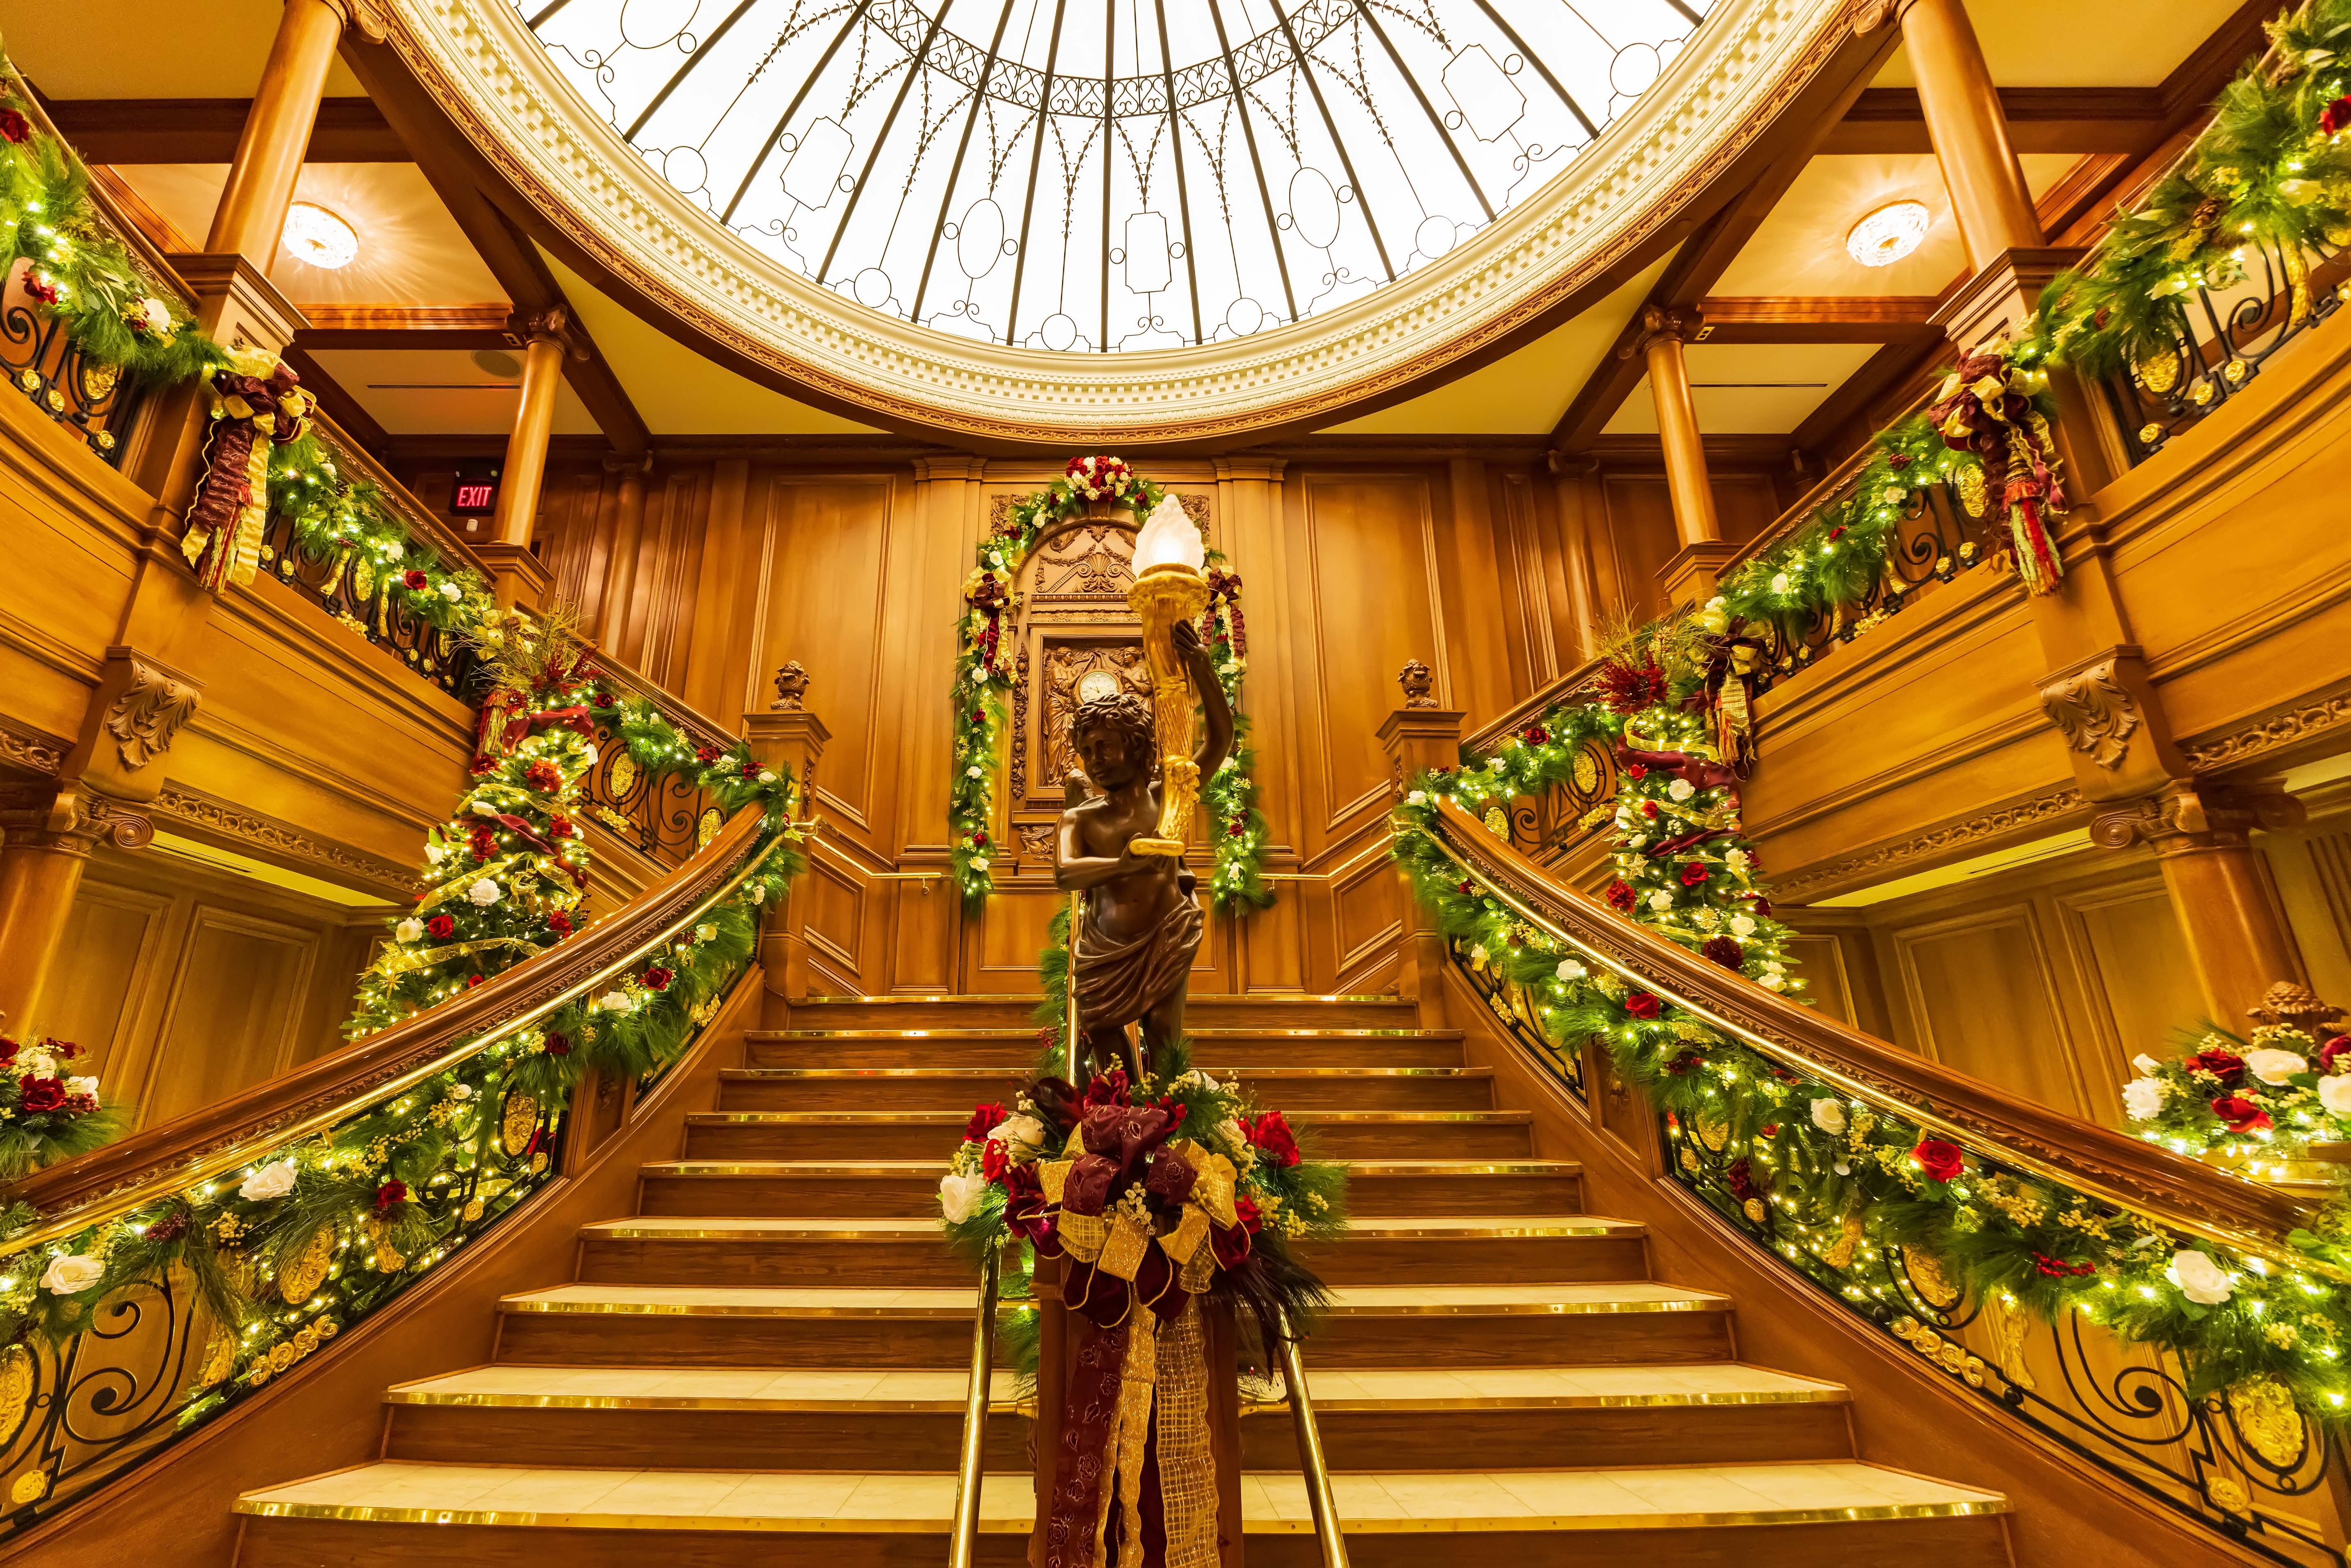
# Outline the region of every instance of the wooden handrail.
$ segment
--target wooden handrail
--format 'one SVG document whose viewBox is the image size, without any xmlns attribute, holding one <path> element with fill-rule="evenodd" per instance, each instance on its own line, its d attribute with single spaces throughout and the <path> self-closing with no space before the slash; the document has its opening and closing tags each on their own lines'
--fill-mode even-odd
<svg viewBox="0 0 2351 1568">
<path fill-rule="evenodd" d="M 1993 1151 L 2004 1162 L 2063 1183 L 2116 1207 L 2150 1215 L 2177 1230 L 2322 1275 L 2334 1272 L 2282 1240 L 2311 1218 L 2308 1207 L 2281 1189 L 2248 1182 L 2116 1130 L 2016 1098 L 2004 1090 L 1896 1047 L 1729 974 L 1719 965 L 1617 915 L 1597 900 L 1558 881 L 1448 798 L 1439 803 L 1440 841 L 1458 862 L 1519 915 L 1561 937 L 1623 977 L 1774 1059 L 1960 1143 Z"/>
<path fill-rule="evenodd" d="M 258 1146 L 283 1142 L 338 1119 L 348 1107 L 398 1092 L 399 1082 L 444 1070 L 451 1052 L 471 1039 L 484 1047 L 554 1009 L 565 998 L 621 973 L 642 951 L 697 918 L 705 904 L 728 889 L 758 844 L 764 811 L 758 804 L 745 807 L 701 852 L 615 911 L 557 946 L 541 951 L 486 982 L 404 1021 L 220 1101 L 32 1175 L 10 1194 L 41 1212 L 40 1223 L 0 1245 L 0 1256 L 10 1255 L 233 1170 Z"/>
</svg>

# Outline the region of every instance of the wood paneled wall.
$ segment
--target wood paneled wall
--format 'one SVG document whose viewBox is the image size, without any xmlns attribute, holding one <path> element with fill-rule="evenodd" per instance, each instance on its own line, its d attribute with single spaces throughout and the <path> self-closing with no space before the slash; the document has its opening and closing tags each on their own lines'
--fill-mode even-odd
<svg viewBox="0 0 2351 1568">
<path fill-rule="evenodd" d="M 382 927 L 382 912 L 334 904 L 259 881 L 208 869 L 160 850 L 124 852 L 101 845 L 94 853 L 77 897 L 57 968 L 45 992 L 39 1030 L 87 1046 L 108 1098 L 133 1108 L 133 1126 L 152 1124 L 225 1097 L 338 1046 L 357 977 Z"/>
</svg>

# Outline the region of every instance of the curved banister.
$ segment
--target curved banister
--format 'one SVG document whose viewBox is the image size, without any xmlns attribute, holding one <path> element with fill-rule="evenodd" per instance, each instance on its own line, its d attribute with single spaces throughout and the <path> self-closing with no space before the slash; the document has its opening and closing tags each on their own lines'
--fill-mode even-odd
<svg viewBox="0 0 2351 1568">
<path fill-rule="evenodd" d="M 705 851 L 616 911 L 554 947 L 543 950 L 479 986 L 413 1018 L 235 1094 L 29 1176 L 9 1195 L 41 1213 L 37 1224 L 0 1242 L 0 1258 L 10 1257 L 213 1178 L 246 1162 L 256 1144 L 280 1145 L 332 1124 L 357 1104 L 399 1093 L 409 1083 L 441 1072 L 551 1012 L 567 998 L 618 976 L 648 948 L 687 928 L 741 882 L 760 846 L 764 814 L 757 804 L 743 808 Z"/>
<path fill-rule="evenodd" d="M 2174 1229 L 2315 1274 L 2340 1277 L 2323 1261 L 2289 1248 L 2283 1239 L 2310 1218 L 2307 1207 L 2282 1189 L 2250 1183 L 2121 1132 L 2011 1096 L 1998 1088 L 1883 1041 L 1732 975 L 1719 965 L 1614 913 L 1599 901 L 1560 883 L 1448 798 L 1437 807 L 1444 846 L 1468 873 L 1522 918 L 1541 925 L 1618 974 L 1764 1054 L 1960 1144 L 1995 1151 L 2002 1161 L 2115 1205 L 2148 1215 Z"/>
</svg>

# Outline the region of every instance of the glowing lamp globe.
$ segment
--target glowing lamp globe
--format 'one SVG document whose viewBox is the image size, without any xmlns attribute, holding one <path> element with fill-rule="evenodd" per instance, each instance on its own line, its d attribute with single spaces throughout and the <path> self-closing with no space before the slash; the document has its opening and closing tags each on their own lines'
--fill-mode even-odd
<svg viewBox="0 0 2351 1568">
<path fill-rule="evenodd" d="M 1925 204 L 1913 199 L 1892 202 L 1869 212 L 1855 224 L 1845 239 L 1848 256 L 1863 266 L 1876 267 L 1892 265 L 1911 254 L 1924 239 L 1930 215 Z"/>
<path fill-rule="evenodd" d="M 360 240 L 351 225 L 338 214 L 314 204 L 298 201 L 289 207 L 282 236 L 283 247 L 296 258 L 312 267 L 329 270 L 340 269 L 357 258 Z"/>
<path fill-rule="evenodd" d="M 1137 577 L 1157 569 L 1180 566 L 1197 575 L 1205 567 L 1205 545 L 1198 530 L 1175 496 L 1169 495 L 1153 510 L 1138 533 L 1132 565 Z"/>
</svg>

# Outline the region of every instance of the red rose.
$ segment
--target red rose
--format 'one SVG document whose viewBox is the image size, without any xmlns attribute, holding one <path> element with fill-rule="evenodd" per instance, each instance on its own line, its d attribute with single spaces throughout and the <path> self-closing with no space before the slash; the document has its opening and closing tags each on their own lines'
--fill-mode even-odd
<svg viewBox="0 0 2351 1568">
<path fill-rule="evenodd" d="M 1008 1117 L 1008 1113 L 1001 1103 L 985 1103 L 976 1106 L 967 1121 L 963 1140 L 967 1143 L 978 1143 L 984 1141 L 990 1131 Z"/>
<path fill-rule="evenodd" d="M 60 1060 L 71 1061 L 84 1054 L 83 1048 L 74 1042 L 61 1040 L 52 1037 L 44 1037 L 43 1050 Z"/>
<path fill-rule="evenodd" d="M 26 1114 L 37 1114 L 56 1111 L 64 1105 L 66 1095 L 62 1080 L 54 1077 L 39 1078 L 27 1076 L 20 1080 L 20 1110 Z"/>
<path fill-rule="evenodd" d="M 483 983 L 485 977 L 478 973 L 468 975 L 465 980 L 465 988 L 470 989 L 479 986 Z"/>
<path fill-rule="evenodd" d="M 600 689 L 593 695 L 591 700 L 594 706 L 608 708 L 616 706 L 616 699 L 611 692 Z"/>
<path fill-rule="evenodd" d="M 970 718 L 970 723 L 977 727 L 985 724 L 986 716 L 983 710 L 971 710 Z"/>
<path fill-rule="evenodd" d="M 2273 1125 L 2272 1117 L 2255 1103 L 2242 1096 L 2231 1094 L 2211 1101 L 2211 1109 L 2232 1131 L 2241 1134 L 2269 1130 Z"/>
<path fill-rule="evenodd" d="M 1753 1178 L 1750 1160 L 1743 1156 L 1731 1162 L 1725 1171 L 1726 1180 L 1735 1197 L 1743 1203 L 1757 1198 L 1761 1192 Z"/>
<path fill-rule="evenodd" d="M 426 925 L 428 934 L 437 939 L 446 939 L 454 936 L 455 925 L 453 917 L 446 915 L 440 915 L 431 918 Z"/>
<path fill-rule="evenodd" d="M 674 979 L 674 972 L 671 968 L 661 966 L 653 966 L 644 970 L 641 977 L 642 983 L 649 989 L 655 991 L 664 991 Z"/>
<path fill-rule="evenodd" d="M 1238 837 L 1245 835 L 1247 830 L 1245 821 L 1237 820 L 1228 826 L 1228 836 Z"/>
<path fill-rule="evenodd" d="M 2331 1075 L 2338 1071 L 2336 1063 L 2351 1051 L 2351 1036 L 2337 1034 L 2329 1037 L 2321 1042 L 2317 1055 L 2322 1075 Z"/>
<path fill-rule="evenodd" d="M 1913 1149 L 1912 1155 L 1931 1179 L 1939 1182 L 1949 1182 L 1959 1176 L 1963 1168 L 1963 1155 L 1960 1149 L 1947 1141 L 1937 1139 L 1925 1139 Z"/>
<path fill-rule="evenodd" d="M 1625 914 L 1632 914 L 1637 904 L 1637 895 L 1630 884 L 1620 879 L 1612 883 L 1605 892 L 1605 901 L 1613 907 Z"/>
<path fill-rule="evenodd" d="M 1767 1139 L 1776 1137 L 1780 1130 L 1779 1123 L 1770 1123 L 1761 1126 L 1760 1135 Z"/>
<path fill-rule="evenodd" d="M 412 591 L 420 592 L 427 589 L 429 582 L 426 573 L 420 570 L 410 570 L 403 573 L 402 580 L 404 586 Z"/>
<path fill-rule="evenodd" d="M 1627 1012 L 1635 1018 L 1648 1020 L 1657 1018 L 1661 1009 L 1661 1000 L 1653 994 L 1643 991 L 1635 991 L 1627 994 L 1624 1004 Z"/>
<path fill-rule="evenodd" d="M 475 827 L 470 836 L 469 844 L 472 855 L 477 863 L 485 862 L 493 858 L 496 852 L 496 831 L 486 825 Z"/>
<path fill-rule="evenodd" d="M 570 838 L 578 835 L 577 824 L 567 816 L 557 814 L 550 818 L 549 831 L 550 838 Z"/>
<path fill-rule="evenodd" d="M 1843 537 L 1847 530 L 1845 525 L 1839 525 L 1833 528 L 1826 537 L 1830 541 L 1834 541 Z"/>
<path fill-rule="evenodd" d="M 57 304 L 60 293 L 54 281 L 39 275 L 27 272 L 24 279 L 24 287 L 27 295 L 41 303 L 52 305 Z"/>
<path fill-rule="evenodd" d="M 1701 956 L 1735 973 L 1740 972 L 1743 966 L 1743 951 L 1737 940 L 1726 936 L 1717 936 L 1708 940 L 1699 949 Z"/>
<path fill-rule="evenodd" d="M 0 1065 L 5 1065 L 14 1061 L 21 1048 L 20 1043 L 12 1038 L 0 1037 Z"/>
<path fill-rule="evenodd" d="M 568 1056 L 573 1049 L 572 1043 L 568 1036 L 557 1031 L 549 1031 L 545 1037 L 545 1048 L 548 1054 L 554 1056 Z"/>
<path fill-rule="evenodd" d="M 1659 807 L 1655 800 L 1646 800 L 1640 802 L 1640 812 L 1646 821 L 1654 822 L 1659 820 L 1661 814 Z"/>
<path fill-rule="evenodd" d="M 718 747 L 705 744 L 697 747 L 695 757 L 697 762 L 705 766 L 718 759 L 722 753 Z"/>
<path fill-rule="evenodd" d="M 985 848 L 988 841 L 987 833 L 983 831 L 975 831 L 970 836 L 969 842 L 976 848 Z"/>
<path fill-rule="evenodd" d="M 739 769 L 739 776 L 745 779 L 755 779 L 760 771 L 760 764 L 756 760 L 743 762 Z"/>
<path fill-rule="evenodd" d="M 1702 886 L 1708 879 L 1710 873 L 1702 862 L 1693 861 L 1685 863 L 1681 871 L 1679 879 L 1683 886 L 1693 888 Z"/>
<path fill-rule="evenodd" d="M 395 1178 L 387 1180 L 379 1187 L 375 1196 L 375 1208 L 380 1215 L 395 1205 L 406 1201 L 409 1197 L 409 1189 L 404 1182 Z"/>
<path fill-rule="evenodd" d="M 990 1140 L 982 1145 L 981 1173 L 986 1181 L 1000 1184 L 1005 1175 L 1012 1166 L 1008 1152 L 1004 1143 Z"/>
<path fill-rule="evenodd" d="M 469 765 L 469 773 L 475 777 L 484 777 L 495 769 L 496 762 L 486 756 L 476 756 Z"/>
<path fill-rule="evenodd" d="M 524 782 L 530 787 L 543 792 L 554 792 L 561 788 L 563 781 L 560 770 L 552 763 L 544 760 L 532 763 L 524 772 Z"/>
<path fill-rule="evenodd" d="M 1243 1128 L 1247 1141 L 1285 1168 L 1297 1166 L 1302 1157 L 1283 1113 L 1277 1110 L 1265 1112 L 1252 1122 L 1244 1122 Z"/>
<path fill-rule="evenodd" d="M 547 922 L 549 928 L 559 937 L 568 937 L 574 933 L 574 925 L 568 912 L 559 909 L 550 913 Z"/>
<path fill-rule="evenodd" d="M 2319 119 L 2318 128 L 2322 134 L 2332 137 L 2351 124 L 2351 97 L 2337 97 L 2325 107 Z M 10 136 L 11 141 L 22 140 L 17 136 Z M 5 128 L 0 128 L 0 134 L 5 134 Z M 5 111 L 13 115 L 14 110 Z"/>
<path fill-rule="evenodd" d="M 2186 1059 L 2181 1065 L 2191 1072 L 2204 1072 L 2214 1078 L 2223 1088 L 2233 1089 L 2242 1082 L 2245 1071 L 2244 1060 L 2233 1051 L 2216 1048 L 2200 1051 Z"/>
<path fill-rule="evenodd" d="M 12 143 L 21 144 L 30 136 L 31 127 L 27 118 L 16 108 L 0 108 L 0 137 Z"/>
<path fill-rule="evenodd" d="M 1210 1239 L 1214 1255 L 1220 1269 L 1231 1270 L 1247 1259 L 1252 1248 L 1252 1239 L 1261 1227 L 1261 1216 L 1254 1201 L 1245 1195 L 1237 1195 L 1234 1201 L 1237 1222 L 1234 1226 L 1212 1228 Z"/>
<path fill-rule="evenodd" d="M 1458 886 L 1458 893 L 1464 896 L 1474 896 L 1476 890 L 1474 882 L 1465 878 Z"/>
</svg>

